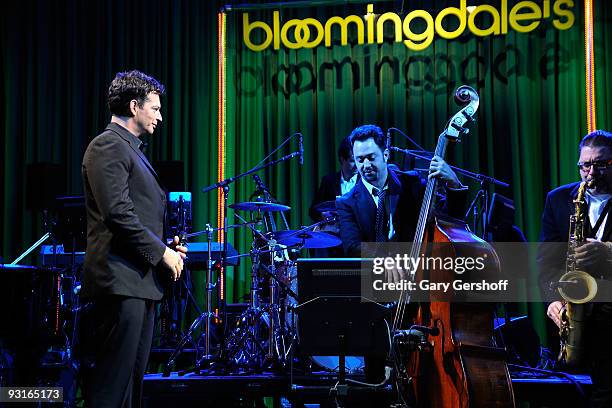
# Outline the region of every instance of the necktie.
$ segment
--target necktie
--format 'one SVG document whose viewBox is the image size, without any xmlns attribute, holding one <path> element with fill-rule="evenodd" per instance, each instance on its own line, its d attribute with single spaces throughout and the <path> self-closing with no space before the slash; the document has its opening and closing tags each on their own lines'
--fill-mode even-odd
<svg viewBox="0 0 612 408">
<path fill-rule="evenodd" d="M 385 202 L 386 190 L 381 189 L 376 192 L 378 199 L 378 206 L 376 214 L 376 221 L 375 225 L 376 237 L 376 242 L 387 242 L 386 223 Z"/>
</svg>

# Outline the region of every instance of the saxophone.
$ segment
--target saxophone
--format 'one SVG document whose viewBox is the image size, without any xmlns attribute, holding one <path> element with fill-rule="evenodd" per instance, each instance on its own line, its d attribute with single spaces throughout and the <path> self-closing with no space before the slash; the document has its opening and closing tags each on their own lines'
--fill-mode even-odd
<svg viewBox="0 0 612 408">
<path fill-rule="evenodd" d="M 574 201 L 575 213 L 570 216 L 570 222 L 566 271 L 559 281 L 558 292 L 568 302 L 561 311 L 560 342 L 560 350 L 558 361 L 568 368 L 578 368 L 584 361 L 584 356 L 586 351 L 583 338 L 586 322 L 590 314 L 590 306 L 585 304 L 594 298 L 597 292 L 597 284 L 594 278 L 586 272 L 578 270 L 574 255 L 574 250 L 585 242 L 584 230 L 585 220 L 588 222 L 586 211 L 587 207 L 585 197 L 586 189 L 592 187 L 592 182 L 582 181 L 579 187 L 577 196 Z"/>
</svg>

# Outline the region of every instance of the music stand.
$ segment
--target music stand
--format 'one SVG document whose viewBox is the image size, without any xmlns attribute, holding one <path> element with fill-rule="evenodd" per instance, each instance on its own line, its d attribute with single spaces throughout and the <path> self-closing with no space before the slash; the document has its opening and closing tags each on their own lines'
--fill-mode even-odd
<svg viewBox="0 0 612 408">
<path fill-rule="evenodd" d="M 312 259 L 297 259 L 298 289 L 298 304 L 295 308 L 298 316 L 298 333 L 301 349 L 311 355 L 339 355 L 338 383 L 331 390 L 343 395 L 347 395 L 345 356 L 350 355 L 379 355 L 383 358 L 389 351 L 389 329 L 384 317 L 390 314 L 391 309 L 361 296 L 361 259 L 310 258 Z M 338 391 L 338 385 L 344 387 L 343 392 Z"/>
<path fill-rule="evenodd" d="M 55 228 L 55 232 L 58 242 L 63 243 L 64 251 L 70 253 L 83 252 L 86 248 L 86 226 L 87 222 L 85 204 L 85 200 L 83 196 L 62 196 L 55 199 L 55 209 L 57 217 Z"/>
</svg>

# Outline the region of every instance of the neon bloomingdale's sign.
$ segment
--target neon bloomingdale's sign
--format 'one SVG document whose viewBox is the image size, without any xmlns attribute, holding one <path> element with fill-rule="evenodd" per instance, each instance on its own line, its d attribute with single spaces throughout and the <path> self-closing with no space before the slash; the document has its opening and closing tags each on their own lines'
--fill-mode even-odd
<svg viewBox="0 0 612 408">
<path fill-rule="evenodd" d="M 357 31 L 357 44 L 383 43 L 383 29 L 386 23 L 394 26 L 394 42 L 403 42 L 408 49 L 419 51 L 426 49 L 432 42 L 436 34 L 443 39 L 455 39 L 465 32 L 466 26 L 472 34 L 482 37 L 506 34 L 509 28 L 520 33 L 527 33 L 537 28 L 543 20 L 551 18 L 553 26 L 559 30 L 567 30 L 574 24 L 575 18 L 573 11 L 574 0 L 555 0 L 551 6 L 551 0 L 543 0 L 540 5 L 533 1 L 520 1 L 508 10 L 508 0 L 501 0 L 500 10 L 490 5 L 481 5 L 467 8 L 467 0 L 460 0 L 460 6 L 442 9 L 435 17 L 425 10 L 414 10 L 402 17 L 390 11 L 378 16 L 373 14 L 373 4 L 368 4 L 366 16 L 351 15 L 343 18 L 338 16 L 331 17 L 324 24 L 313 18 L 293 19 L 281 24 L 279 11 L 274 11 L 272 26 L 262 21 L 251 21 L 248 13 L 243 13 L 243 39 L 246 46 L 253 51 L 263 51 L 272 44 L 274 50 L 278 50 L 282 45 L 288 49 L 315 48 L 324 41 L 326 47 L 331 46 L 334 25 L 340 28 L 342 46 L 347 45 L 349 24 Z M 479 14 L 488 14 L 493 22 L 487 27 L 478 27 L 474 21 Z M 419 19 L 425 22 L 426 29 L 421 32 L 412 32 L 411 24 Z M 251 32 L 263 29 L 264 40 L 256 45 L 251 38 Z M 458 26 L 452 31 L 448 30 L 448 21 L 458 21 Z"/>
</svg>

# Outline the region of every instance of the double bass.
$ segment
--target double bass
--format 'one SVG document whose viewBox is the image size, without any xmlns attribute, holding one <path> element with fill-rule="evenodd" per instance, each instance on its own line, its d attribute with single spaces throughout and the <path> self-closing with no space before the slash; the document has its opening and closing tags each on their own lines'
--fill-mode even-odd
<svg viewBox="0 0 612 408">
<path fill-rule="evenodd" d="M 411 396 L 419 407 L 447 408 L 514 407 L 515 403 L 510 376 L 507 368 L 505 350 L 497 348 L 493 340 L 493 303 L 479 303 L 459 302 L 445 294 L 431 292 L 428 302 L 420 303 L 412 322 L 415 327 L 424 328 L 422 346 L 408 353 L 409 358 L 399 363 L 410 380 L 406 388 L 412 390 Z M 437 214 L 433 209 L 435 203 L 436 179 L 431 177 L 427 183 L 417 225 L 414 242 L 410 254 L 413 260 L 426 253 L 430 257 L 454 258 L 467 255 L 476 250 L 488 259 L 487 268 L 499 268 L 499 258 L 492 247 L 473 233 L 464 222 Z M 470 86 L 460 86 L 455 93 L 456 101 L 465 106 L 450 119 L 445 129 L 439 137 L 435 154 L 444 159 L 448 144 L 456 141 L 466 132 L 465 124 L 473 119 L 479 104 L 478 94 Z M 410 277 L 417 282 L 426 279 L 432 282 L 451 282 L 458 277 L 453 270 L 421 269 Z M 406 307 L 410 302 L 410 292 L 402 291 L 400 297 L 393 325 L 394 333 L 402 327 Z"/>
</svg>

